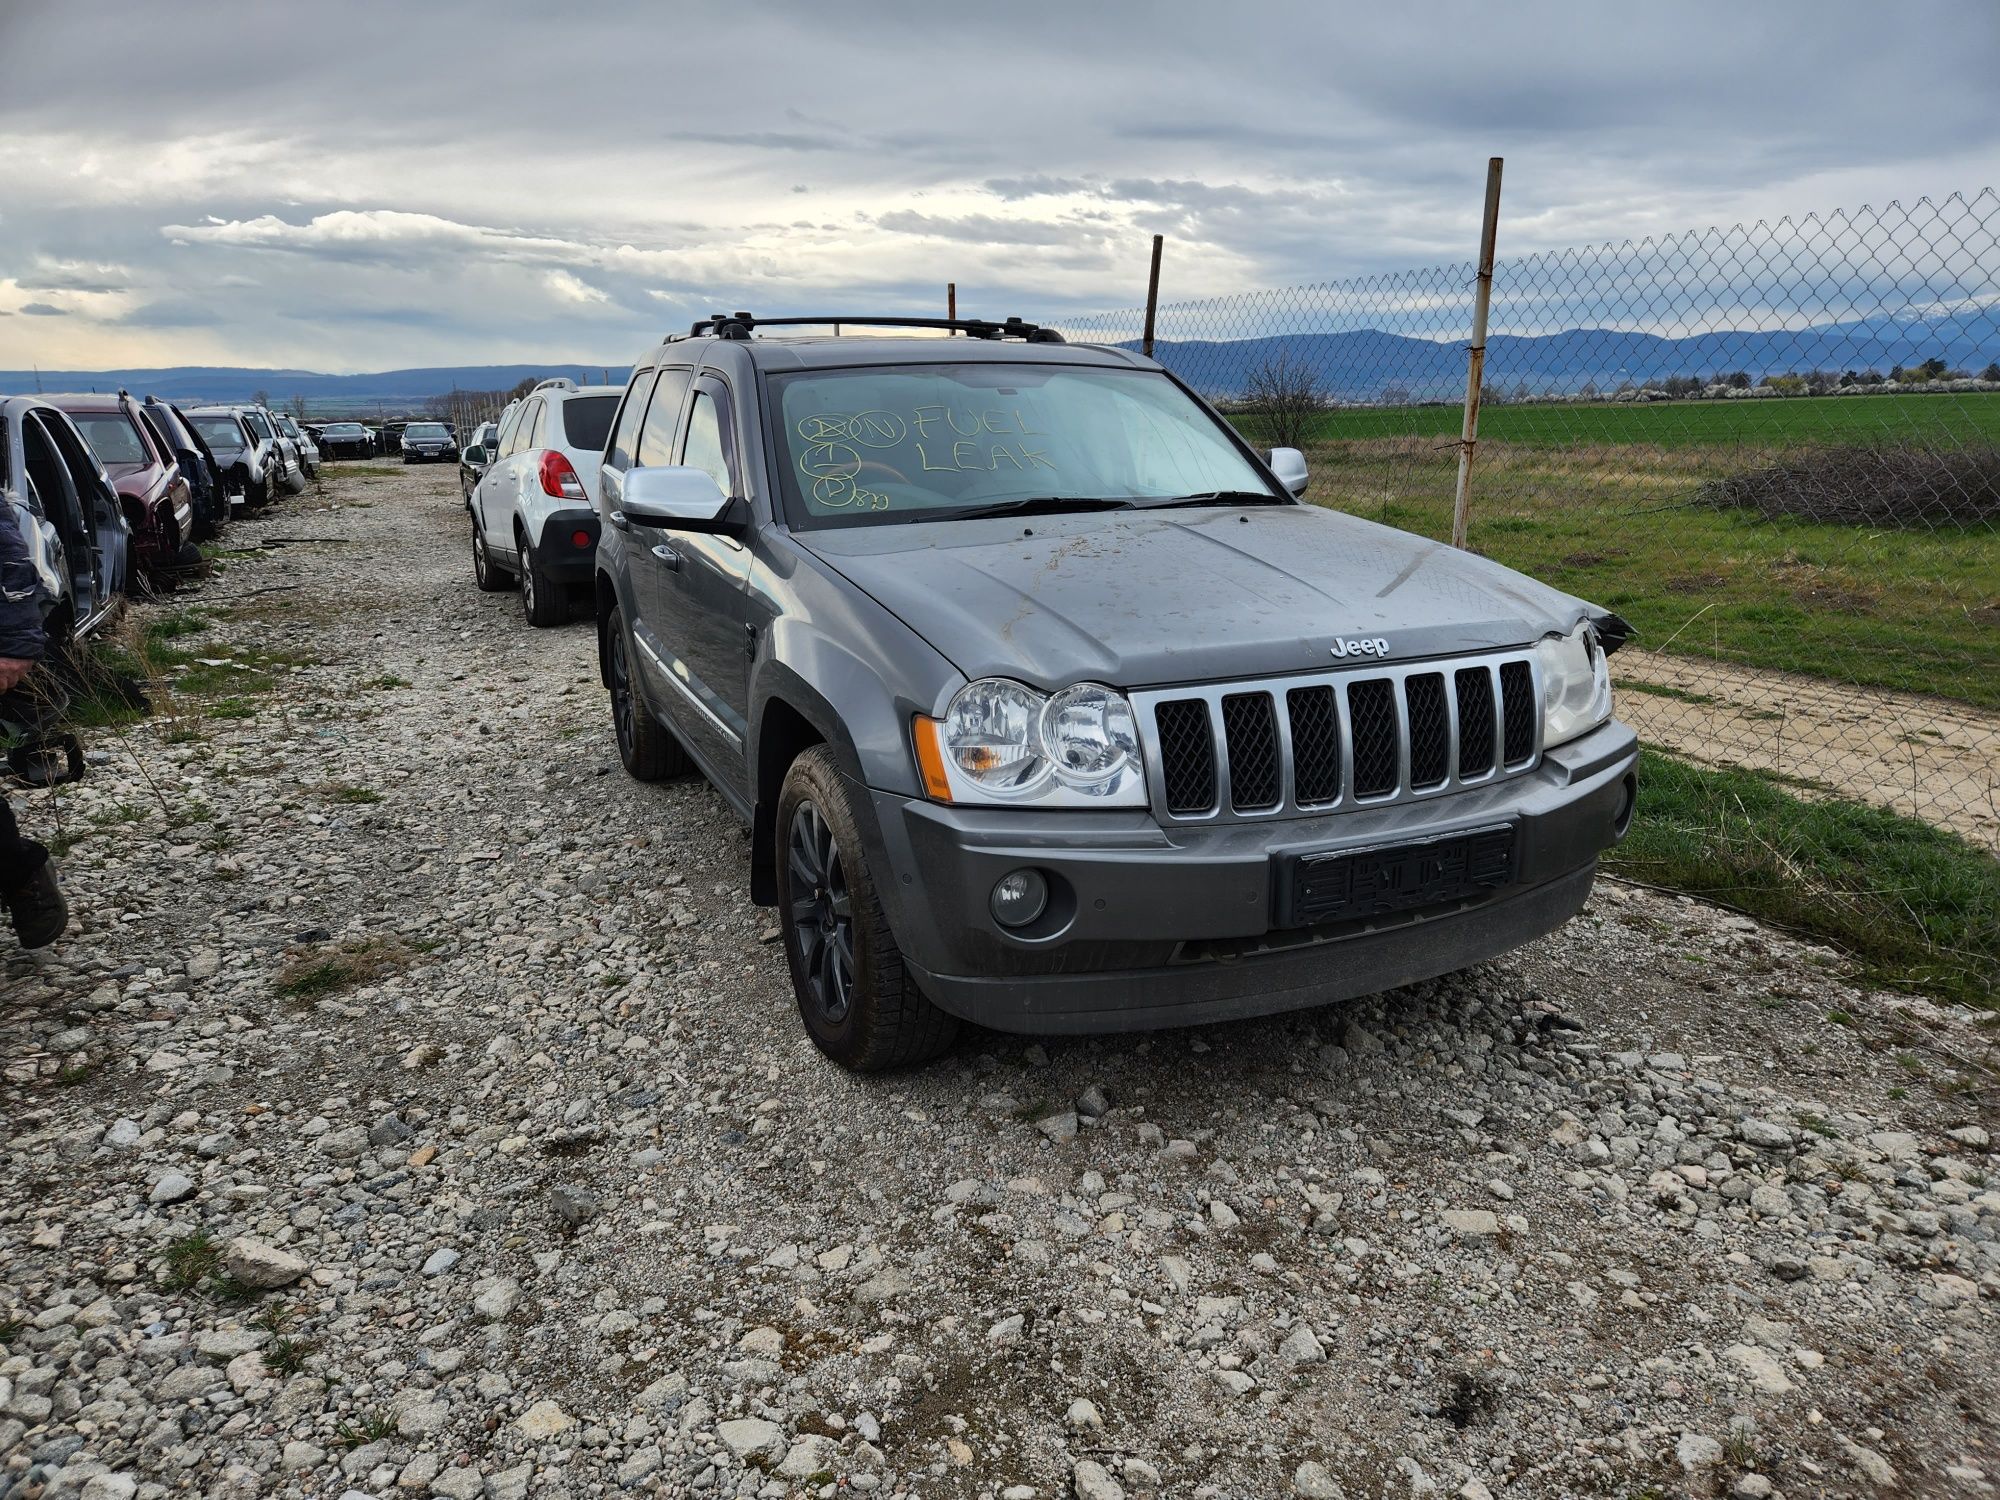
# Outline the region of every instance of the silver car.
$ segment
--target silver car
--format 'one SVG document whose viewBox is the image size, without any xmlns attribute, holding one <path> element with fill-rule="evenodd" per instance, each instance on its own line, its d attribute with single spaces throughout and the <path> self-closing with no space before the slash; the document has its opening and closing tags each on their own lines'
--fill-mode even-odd
<svg viewBox="0 0 2000 1500">
<path fill-rule="evenodd" d="M 321 454 L 312 436 L 302 428 L 296 419 L 289 414 L 278 414 L 277 421 L 280 430 L 291 442 L 305 479 L 315 478 L 321 463 Z"/>
</svg>

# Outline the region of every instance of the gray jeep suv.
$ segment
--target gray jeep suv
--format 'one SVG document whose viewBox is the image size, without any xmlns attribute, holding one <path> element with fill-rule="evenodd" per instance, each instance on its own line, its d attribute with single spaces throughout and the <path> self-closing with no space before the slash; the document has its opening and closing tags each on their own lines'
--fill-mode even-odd
<svg viewBox="0 0 2000 1500">
<path fill-rule="evenodd" d="M 1302 501 L 1306 464 L 1295 449 L 1259 456 L 1229 423 L 1155 363 L 1122 348 L 1074 346 L 1019 320 L 769 319 L 738 314 L 705 320 L 639 358 L 599 471 L 598 655 L 624 766 L 646 781 L 697 767 L 750 826 L 752 899 L 778 909 L 802 1021 L 823 1052 L 855 1070 L 911 1063 L 947 1046 L 959 1018 L 1014 1032 L 1092 1032 L 1210 1021 L 1313 1005 L 1410 983 L 1492 957 L 1557 927 L 1584 903 L 1600 852 L 1624 835 L 1635 797 L 1635 736 L 1612 718 L 1606 656 L 1628 633 L 1617 617 L 1474 555 Z M 789 323 L 944 327 L 959 337 L 767 337 L 759 330 Z"/>
</svg>

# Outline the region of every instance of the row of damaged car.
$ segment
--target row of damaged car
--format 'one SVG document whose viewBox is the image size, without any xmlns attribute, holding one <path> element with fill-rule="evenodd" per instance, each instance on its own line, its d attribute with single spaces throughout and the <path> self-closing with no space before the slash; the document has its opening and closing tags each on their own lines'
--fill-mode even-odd
<svg viewBox="0 0 2000 1500">
<path fill-rule="evenodd" d="M 233 517 L 302 490 L 318 466 L 318 453 L 292 420 L 255 405 L 181 407 L 153 396 L 141 398 L 122 390 L 115 393 L 0 396 L 0 502 L 14 507 L 35 571 L 51 658 L 59 667 L 76 662 L 78 645 L 102 630 L 130 594 L 168 591 L 202 563 L 201 544 L 217 539 Z"/>
</svg>

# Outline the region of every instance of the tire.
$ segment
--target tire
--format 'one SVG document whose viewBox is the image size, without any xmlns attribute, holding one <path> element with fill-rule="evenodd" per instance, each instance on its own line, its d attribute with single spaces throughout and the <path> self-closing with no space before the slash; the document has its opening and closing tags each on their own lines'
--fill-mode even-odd
<svg viewBox="0 0 2000 1500">
<path fill-rule="evenodd" d="M 909 1066 L 933 1059 L 949 1048 L 957 1033 L 958 1021 L 929 1002 L 910 979 L 879 902 L 849 790 L 831 751 L 823 745 L 809 748 L 791 764 L 779 798 L 776 821 L 779 914 L 798 1007 L 809 1038 L 824 1055 L 852 1072 L 872 1072 Z"/>
<path fill-rule="evenodd" d="M 647 783 L 685 774 L 693 767 L 684 749 L 651 713 L 631 661 L 629 636 L 620 609 L 614 608 L 605 625 L 613 725 L 622 765 L 634 779 Z"/>
<path fill-rule="evenodd" d="M 476 517 L 472 526 L 472 556 L 475 581 L 482 592 L 504 592 L 514 586 L 515 579 L 491 559 Z"/>
<path fill-rule="evenodd" d="M 518 571 L 523 614 L 530 626 L 545 628 L 567 623 L 570 614 L 568 596 L 564 586 L 547 578 L 541 571 L 536 561 L 534 548 L 524 532 L 517 531 L 520 565 Z"/>
</svg>

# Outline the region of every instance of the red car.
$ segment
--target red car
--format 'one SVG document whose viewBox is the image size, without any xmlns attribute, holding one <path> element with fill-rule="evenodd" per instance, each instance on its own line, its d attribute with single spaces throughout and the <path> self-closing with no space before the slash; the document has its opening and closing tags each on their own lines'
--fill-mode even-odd
<svg viewBox="0 0 2000 1500">
<path fill-rule="evenodd" d="M 123 390 L 114 395 L 80 394 L 51 396 L 48 401 L 68 414 L 90 444 L 117 489 L 131 531 L 137 563 L 153 579 L 166 579 L 199 557 L 193 550 L 193 495 L 174 454 L 167 452 L 143 419 L 138 402 Z"/>
</svg>

